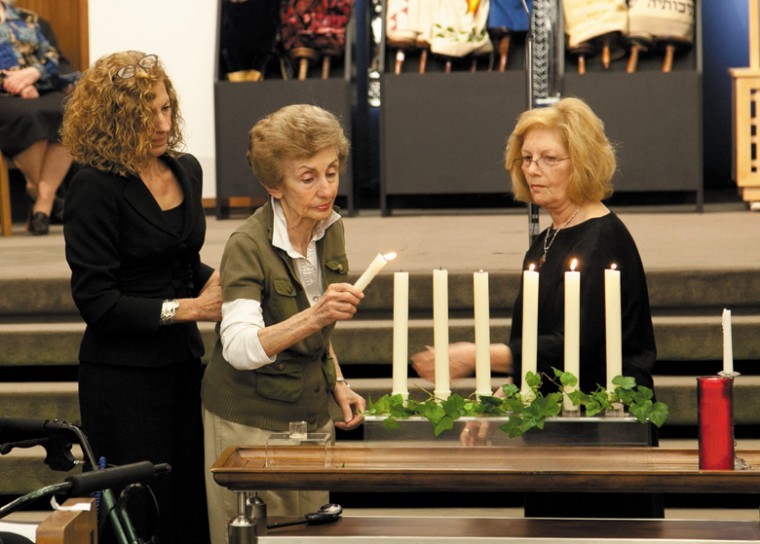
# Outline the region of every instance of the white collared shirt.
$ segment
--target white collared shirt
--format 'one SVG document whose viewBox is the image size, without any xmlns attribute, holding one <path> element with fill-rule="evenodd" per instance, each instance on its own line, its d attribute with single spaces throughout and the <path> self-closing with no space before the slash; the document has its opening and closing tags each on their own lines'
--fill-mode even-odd
<svg viewBox="0 0 760 544">
<path fill-rule="evenodd" d="M 222 304 L 222 321 L 220 327 L 220 335 L 223 348 L 223 357 L 237 370 L 252 370 L 274 362 L 276 358 L 267 355 L 258 337 L 258 331 L 265 327 L 260 301 L 249 299 L 238 299 Z M 278 200 L 270 199 L 274 212 L 273 237 L 272 243 L 274 247 L 281 249 L 292 259 L 298 280 L 302 285 L 311 306 L 323 295 L 322 276 L 317 253 L 316 242 L 323 238 L 327 228 L 341 218 L 334 210 L 328 219 L 317 224 L 314 229 L 305 256 L 294 249 L 288 235 L 286 217 Z"/>
</svg>

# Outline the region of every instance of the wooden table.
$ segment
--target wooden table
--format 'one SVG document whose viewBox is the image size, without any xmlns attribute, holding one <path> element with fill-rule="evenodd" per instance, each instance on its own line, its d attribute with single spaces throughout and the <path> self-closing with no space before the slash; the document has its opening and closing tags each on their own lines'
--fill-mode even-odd
<svg viewBox="0 0 760 544">
<path fill-rule="evenodd" d="M 746 470 L 724 471 L 699 471 L 697 451 L 643 447 L 530 447 L 522 448 L 441 446 L 429 448 L 409 447 L 386 447 L 346 444 L 328 448 L 307 447 L 234 447 L 226 449 L 211 469 L 216 483 L 238 492 L 272 489 L 288 489 L 378 492 L 491 492 L 502 489 L 506 492 L 735 493 L 760 494 L 760 450 L 736 452 L 751 466 Z M 301 542 L 308 535 L 357 542 L 370 535 L 395 543 L 437 541 L 449 534 L 458 542 L 497 537 L 504 542 L 529 542 L 544 538 L 580 542 L 593 537 L 609 542 L 626 542 L 630 539 L 654 540 L 660 542 L 690 541 L 700 534 L 702 542 L 749 541 L 760 542 L 760 524 L 753 522 L 676 522 L 664 520 L 551 520 L 541 519 L 432 521 L 425 535 L 419 533 L 424 522 L 400 518 L 374 523 L 347 518 L 334 525 L 290 528 L 258 539 L 261 543 Z M 484 536 L 482 528 L 493 526 L 490 536 Z"/>
<path fill-rule="evenodd" d="M 567 491 L 572 492 L 720 493 L 760 493 L 760 451 L 740 451 L 736 453 L 751 465 L 749 470 L 719 471 L 699 471 L 697 451 L 645 447 L 635 448 L 595 447 L 542 447 L 516 448 L 447 446 L 428 449 L 398 446 L 385 448 L 360 445 L 338 445 L 327 449 L 327 460 L 322 448 L 300 447 L 270 447 L 270 461 L 268 465 L 266 447 L 231 447 L 224 452 L 211 469 L 216 482 L 232 490 L 286 489 L 385 492 L 444 491 L 491 491 L 498 489 L 513 492 Z"/>
</svg>

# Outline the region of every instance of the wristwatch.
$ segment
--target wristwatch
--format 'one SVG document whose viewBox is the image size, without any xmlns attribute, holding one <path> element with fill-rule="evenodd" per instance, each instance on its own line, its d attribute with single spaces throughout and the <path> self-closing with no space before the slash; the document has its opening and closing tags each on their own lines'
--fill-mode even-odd
<svg viewBox="0 0 760 544">
<path fill-rule="evenodd" d="M 172 324 L 175 320 L 176 314 L 176 310 L 180 305 L 178 301 L 174 299 L 168 299 L 163 301 L 161 309 L 160 320 L 160 325 L 163 326 Z"/>
</svg>

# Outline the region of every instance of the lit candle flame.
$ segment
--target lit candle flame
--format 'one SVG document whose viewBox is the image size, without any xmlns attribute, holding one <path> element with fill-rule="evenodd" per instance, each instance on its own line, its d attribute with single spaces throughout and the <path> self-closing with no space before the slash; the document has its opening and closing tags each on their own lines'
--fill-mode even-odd
<svg viewBox="0 0 760 544">
<path fill-rule="evenodd" d="M 576 258 L 575 258 L 571 261 L 571 265 L 570 267 L 571 271 L 575 271 L 575 270 L 577 266 L 577 262 L 578 262 Z"/>
<path fill-rule="evenodd" d="M 535 264 L 531 263 L 529 266 L 529 271 L 534 271 L 535 269 Z"/>
<path fill-rule="evenodd" d="M 390 252 L 388 253 L 387 253 L 382 256 L 385 261 L 390 261 L 396 258 L 397 257 L 397 253 L 395 252 Z"/>
<path fill-rule="evenodd" d="M 617 265 L 616 263 L 612 263 L 610 267 L 612 271 L 617 269 Z"/>
</svg>

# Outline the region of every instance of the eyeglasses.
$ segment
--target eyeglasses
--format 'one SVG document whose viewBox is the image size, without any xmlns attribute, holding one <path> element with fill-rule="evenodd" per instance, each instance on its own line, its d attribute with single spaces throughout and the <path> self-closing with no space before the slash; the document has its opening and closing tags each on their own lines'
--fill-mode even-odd
<svg viewBox="0 0 760 544">
<path fill-rule="evenodd" d="M 519 158 L 514 161 L 514 164 L 520 166 L 524 169 L 528 169 L 533 164 L 542 169 L 545 167 L 550 168 L 556 167 L 560 162 L 571 159 L 570 157 L 560 158 L 549 156 L 544 156 L 536 158 L 529 156 L 525 156 Z"/>
<path fill-rule="evenodd" d="M 157 55 L 153 54 L 148 54 L 139 59 L 136 64 L 131 64 L 123 66 L 117 71 L 114 77 L 117 77 L 121 79 L 129 79 L 135 76 L 138 66 L 144 70 L 149 71 L 157 65 L 158 61 Z"/>
</svg>

